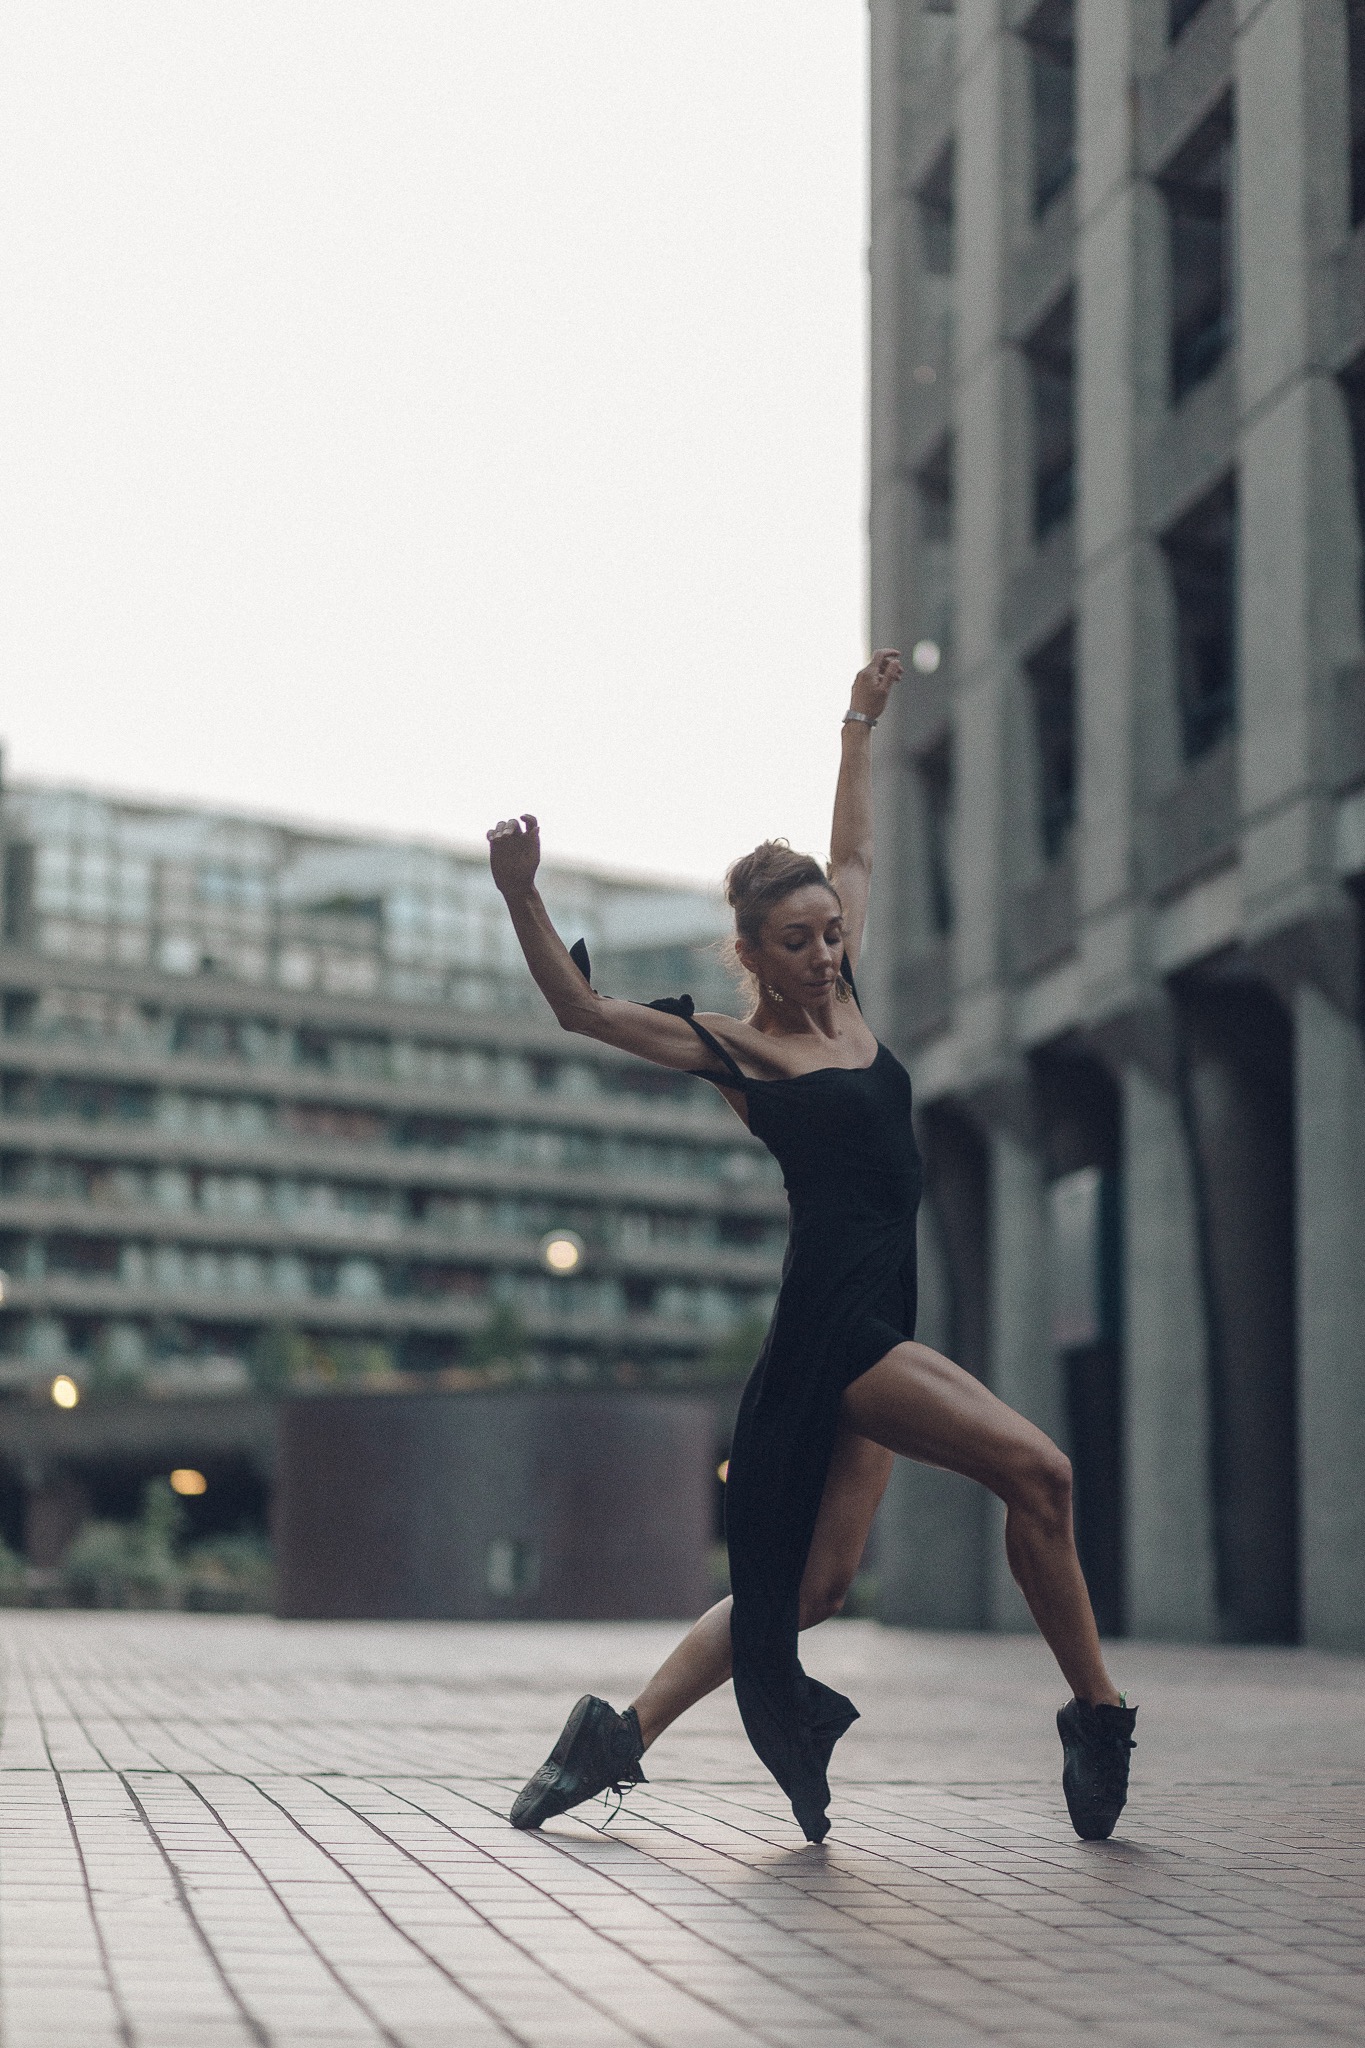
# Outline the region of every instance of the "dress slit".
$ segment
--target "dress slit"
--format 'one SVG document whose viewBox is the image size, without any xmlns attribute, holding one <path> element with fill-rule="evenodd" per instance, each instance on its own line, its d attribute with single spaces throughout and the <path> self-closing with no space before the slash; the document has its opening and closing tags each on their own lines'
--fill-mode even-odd
<svg viewBox="0 0 1365 2048">
<path fill-rule="evenodd" d="M 789 1232 L 776 1306 L 741 1400 L 727 1472 L 725 1518 L 732 1596 L 731 1630 L 735 1695 L 750 1743 L 785 1793 L 808 1840 L 820 1841 L 828 1831 L 828 1770 L 835 1745 L 858 1715 L 850 1699 L 804 1672 L 798 1653 L 799 1594 L 834 1446 L 845 1387 L 914 1333 L 916 1312 L 915 1225 L 923 1178 L 913 1131 L 910 1076 L 884 1044 L 867 1069 L 825 1068 L 792 1078 L 758 1080 L 745 1076 L 728 1050 L 695 1017 L 690 996 L 652 1005 L 685 1018 L 721 1066 L 699 1077 L 746 1095 L 750 1130 L 779 1161 L 789 1201 Z M 579 944 L 574 959 L 588 976 L 587 954 Z M 856 997 L 846 959 L 840 972 Z"/>
</svg>

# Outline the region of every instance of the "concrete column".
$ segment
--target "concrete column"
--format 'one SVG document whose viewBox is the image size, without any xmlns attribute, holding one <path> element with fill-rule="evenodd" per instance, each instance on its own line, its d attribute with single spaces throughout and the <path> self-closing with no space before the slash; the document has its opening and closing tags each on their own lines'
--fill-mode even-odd
<svg viewBox="0 0 1365 2048">
<path fill-rule="evenodd" d="M 1128 1623 L 1132 1635 L 1199 1641 L 1217 1635 L 1216 1588 L 1210 1496 L 1210 1428 L 1205 1308 L 1200 1274 L 1194 1178 L 1177 1095 L 1143 1067 L 1131 1064 L 1122 1070 L 1125 1162 L 1123 1208 L 1125 1321 Z"/>
<path fill-rule="evenodd" d="M 1299 1402 L 1303 1632 L 1306 1641 L 1334 1649 L 1365 1651 L 1365 1368 L 1365 1049 L 1358 1023 L 1307 981 L 1297 989 L 1295 1007 L 1298 1215 L 1309 1222 L 1298 1242 Z"/>
<path fill-rule="evenodd" d="M 1077 546 L 1079 807 L 1076 870 L 1081 929 L 1081 973 L 1089 1013 L 1098 1016 L 1132 1001 L 1143 974 L 1143 935 L 1134 897 L 1139 791 L 1167 764 L 1146 758 L 1170 742 L 1169 677 L 1153 670 L 1153 615 L 1164 601 L 1160 565 L 1140 518 L 1144 440 L 1165 408 L 1166 351 L 1161 203 L 1158 194 L 1133 176 L 1133 78 L 1165 55 L 1159 10 L 1136 0 L 1078 0 L 1077 330 L 1078 408 Z"/>
<path fill-rule="evenodd" d="M 986 0 L 969 0 L 959 13 L 958 164 L 958 261 L 954 425 L 956 456 L 955 642 L 957 683 L 954 717 L 956 824 L 953 858 L 956 910 L 955 948 L 959 1022 L 973 1063 L 989 1063 L 1006 1030 L 1000 981 L 1002 870 L 1008 807 L 1005 786 L 1005 687 L 999 636 L 1000 607 L 1018 509 L 1010 428 L 1019 411 L 1021 368 L 1004 340 L 1003 291 L 1011 193 L 1007 177 L 1009 62 L 1019 54 L 1000 24 L 1000 9 Z"/>
<path fill-rule="evenodd" d="M 1066 1449 L 1064 1393 L 1059 1366 L 1049 1338 L 1047 1195 L 1043 1161 L 1038 1150 L 1015 1129 L 1000 1124 L 991 1132 L 990 1379 L 992 1390 Z M 993 1500 L 988 1511 L 994 1538 L 987 1551 L 988 1609 L 991 1625 L 1002 1630 L 1033 1627 L 1029 1611 L 1010 1573 L 1004 1552 L 1004 1509 Z"/>
<path fill-rule="evenodd" d="M 919 11 L 900 0 L 873 0 L 870 9 L 870 79 L 869 532 L 870 634 L 872 647 L 909 645 L 914 602 L 914 555 L 918 512 L 909 450 L 905 447 L 907 408 L 903 402 L 918 263 L 918 232 L 907 158 L 911 113 L 906 94 Z M 867 941 L 859 973 L 861 999 L 882 1036 L 896 1037 L 896 970 L 913 924 L 911 885 L 918 793 L 900 741 L 904 717 L 904 700 L 894 702 L 873 746 L 873 772 L 878 828 Z"/>
<path fill-rule="evenodd" d="M 1348 234 L 1348 137 L 1345 8 L 1296 0 L 1240 0 L 1235 72 L 1238 130 L 1248 143 L 1239 153 L 1237 182 L 1240 514 L 1242 876 L 1248 941 L 1312 913 L 1330 879 L 1327 806 L 1315 785 L 1315 754 L 1338 668 L 1359 654 L 1357 535 L 1348 433 L 1339 390 L 1327 367 L 1336 344 L 1335 275 L 1328 261 Z"/>
</svg>

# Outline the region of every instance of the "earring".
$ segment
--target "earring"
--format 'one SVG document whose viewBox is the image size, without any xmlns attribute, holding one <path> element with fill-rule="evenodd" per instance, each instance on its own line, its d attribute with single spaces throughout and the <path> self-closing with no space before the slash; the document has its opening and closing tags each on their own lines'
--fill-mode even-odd
<svg viewBox="0 0 1365 2048">
<path fill-rule="evenodd" d="M 850 991 L 846 982 L 841 975 L 836 980 L 834 993 L 837 1001 L 842 1004 L 847 1004 L 851 999 Z"/>
<path fill-rule="evenodd" d="M 763 992 L 772 1004 L 776 1007 L 784 1007 L 785 999 L 780 992 L 768 985 L 763 985 Z"/>
</svg>

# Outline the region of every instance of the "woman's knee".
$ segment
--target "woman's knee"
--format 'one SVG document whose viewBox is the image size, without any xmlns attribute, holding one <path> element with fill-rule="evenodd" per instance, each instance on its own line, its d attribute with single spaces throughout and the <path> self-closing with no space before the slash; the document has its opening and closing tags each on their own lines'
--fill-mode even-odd
<svg viewBox="0 0 1365 2048">
<path fill-rule="evenodd" d="M 1010 1508 L 1026 1514 L 1050 1533 L 1061 1533 L 1071 1529 L 1073 1479 L 1071 1462 L 1056 1445 L 1044 1438 L 1020 1457 L 1012 1470 L 1006 1500 Z"/>
<path fill-rule="evenodd" d="M 812 1579 L 803 1581 L 800 1596 L 798 1628 L 805 1630 L 837 1615 L 842 1609 L 852 1582 L 852 1573 L 841 1572 L 821 1572 Z"/>
</svg>

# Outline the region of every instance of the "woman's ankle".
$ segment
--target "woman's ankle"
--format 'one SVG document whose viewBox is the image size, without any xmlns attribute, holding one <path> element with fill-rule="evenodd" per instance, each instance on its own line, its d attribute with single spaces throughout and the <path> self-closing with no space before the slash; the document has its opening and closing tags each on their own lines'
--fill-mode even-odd
<svg viewBox="0 0 1365 2048">
<path fill-rule="evenodd" d="M 647 1703 L 643 1708 L 640 1699 L 632 1702 L 627 1711 L 634 1714 L 636 1725 L 640 1732 L 642 1753 L 649 1748 L 668 1725 L 668 1721 L 661 1721 L 651 1718 Z"/>
</svg>

